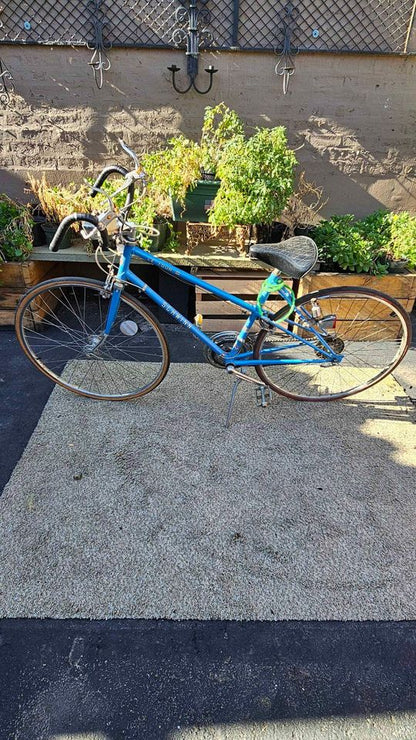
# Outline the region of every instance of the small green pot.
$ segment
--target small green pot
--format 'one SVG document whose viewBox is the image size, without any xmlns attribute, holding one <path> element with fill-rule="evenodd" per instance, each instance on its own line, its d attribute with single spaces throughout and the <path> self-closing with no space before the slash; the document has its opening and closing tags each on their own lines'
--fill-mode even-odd
<svg viewBox="0 0 416 740">
<path fill-rule="evenodd" d="M 45 237 L 45 243 L 49 246 L 58 228 L 59 224 L 54 223 L 50 222 L 42 222 L 41 227 Z M 71 247 L 72 233 L 73 233 L 71 229 L 68 229 L 60 243 L 60 249 L 65 249 Z"/>
<path fill-rule="evenodd" d="M 153 253 L 162 251 L 164 246 L 165 245 L 169 235 L 169 228 L 168 223 L 163 222 L 159 223 L 155 223 L 154 226 L 159 232 L 159 236 L 152 237 L 151 242 L 148 248 L 148 251 Z"/>
<path fill-rule="evenodd" d="M 173 217 L 174 221 L 185 222 L 204 223 L 208 222 L 209 209 L 213 206 L 214 200 L 220 186 L 220 181 L 216 180 L 211 181 L 203 180 L 198 180 L 196 186 L 188 190 L 185 199 L 184 206 L 172 198 L 171 202 Z"/>
</svg>

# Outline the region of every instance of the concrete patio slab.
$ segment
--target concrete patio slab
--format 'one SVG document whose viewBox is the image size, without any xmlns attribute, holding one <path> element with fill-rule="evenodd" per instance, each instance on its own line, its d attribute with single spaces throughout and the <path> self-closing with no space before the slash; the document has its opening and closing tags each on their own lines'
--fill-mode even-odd
<svg viewBox="0 0 416 740">
<path fill-rule="evenodd" d="M 221 372 L 202 364 L 176 364 L 158 389 L 136 403 L 96 403 L 55 388 L 0 501 L 0 555 L 3 563 L 0 602 L 1 617 L 50 617 L 278 620 L 289 619 L 395 620 L 416 618 L 414 570 L 415 510 L 414 495 L 416 438 L 413 406 L 392 377 L 349 401 L 326 404 L 295 403 L 276 396 L 266 410 L 255 406 L 254 387 L 244 384 L 239 390 L 231 430 L 223 426 L 232 381 Z"/>
</svg>

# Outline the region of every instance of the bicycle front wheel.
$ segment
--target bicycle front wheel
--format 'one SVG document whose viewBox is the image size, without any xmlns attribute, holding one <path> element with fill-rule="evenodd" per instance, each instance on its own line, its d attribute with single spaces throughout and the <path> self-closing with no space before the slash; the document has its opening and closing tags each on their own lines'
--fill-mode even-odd
<svg viewBox="0 0 416 740">
<path fill-rule="evenodd" d="M 104 331 L 110 300 L 100 281 L 78 278 L 58 278 L 41 283 L 30 290 L 22 299 L 16 313 L 16 331 L 18 340 L 23 350 L 34 365 L 44 374 L 63 387 L 78 394 L 99 400 L 126 400 L 142 396 L 155 388 L 163 379 L 169 367 L 169 351 L 165 335 L 160 325 L 148 310 L 135 299 L 125 293 L 121 294 L 120 305 L 109 336 Z"/>
<path fill-rule="evenodd" d="M 264 364 L 256 367 L 259 377 L 276 392 L 292 399 L 306 401 L 328 401 L 343 398 L 363 391 L 386 377 L 402 360 L 410 344 L 411 338 L 411 324 L 408 314 L 397 301 L 382 293 L 366 288 L 345 286 L 322 290 L 303 296 L 296 301 L 296 308 L 288 322 L 282 323 L 295 334 L 295 340 L 277 330 L 261 330 L 257 336 L 254 349 L 254 359 L 264 359 Z M 329 361 L 322 350 L 324 346 L 310 329 L 311 325 L 321 332 L 326 341 L 342 359 L 338 361 Z M 312 317 L 315 305 L 319 306 L 321 317 L 316 324 Z M 276 359 L 284 360 L 289 364 L 273 365 L 267 362 Z M 273 317 L 277 322 L 285 314 L 283 309 Z M 297 337 L 307 340 L 310 344 L 295 341 Z"/>
</svg>

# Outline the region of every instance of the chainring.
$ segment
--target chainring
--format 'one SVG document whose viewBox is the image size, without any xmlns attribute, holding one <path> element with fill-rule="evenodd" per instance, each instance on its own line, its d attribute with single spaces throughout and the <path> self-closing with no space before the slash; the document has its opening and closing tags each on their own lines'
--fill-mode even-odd
<svg viewBox="0 0 416 740">
<path fill-rule="evenodd" d="M 218 347 L 228 353 L 232 348 L 237 338 L 238 333 L 233 331 L 224 331 L 213 335 L 210 337 L 212 341 L 216 343 Z M 225 369 L 225 359 L 208 347 L 204 347 L 204 351 L 205 357 L 208 362 L 215 367 Z M 248 352 L 253 350 L 254 342 L 250 337 L 247 337 L 241 349 L 241 352 Z"/>
</svg>

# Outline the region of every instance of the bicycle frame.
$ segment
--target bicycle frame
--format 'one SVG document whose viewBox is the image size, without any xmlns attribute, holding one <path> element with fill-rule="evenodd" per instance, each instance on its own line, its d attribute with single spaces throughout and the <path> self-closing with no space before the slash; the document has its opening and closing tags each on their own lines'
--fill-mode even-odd
<svg viewBox="0 0 416 740">
<path fill-rule="evenodd" d="M 235 367 L 281 364 L 322 364 L 322 354 L 329 361 L 340 361 L 342 356 L 335 353 L 325 340 L 325 336 L 311 325 L 307 328 L 320 342 L 320 358 L 304 360 L 285 359 L 262 359 L 254 359 L 252 351 L 240 352 L 254 322 L 260 318 L 272 327 L 275 327 L 295 340 L 295 344 L 284 344 L 278 348 L 274 347 L 270 352 L 274 353 L 304 344 L 316 349 L 316 345 L 311 341 L 294 333 L 280 323 L 274 322 L 269 311 L 263 309 L 263 305 L 267 300 L 269 294 L 265 294 L 260 305 L 249 303 L 173 265 L 133 244 L 125 244 L 117 273 L 117 280 L 131 283 L 144 293 L 158 306 L 167 312 L 214 352 L 223 358 L 226 366 L 231 365 Z M 184 282 L 201 288 L 223 300 L 228 301 L 247 312 L 248 316 L 231 350 L 227 352 L 222 349 L 205 333 L 185 317 L 167 301 L 130 270 L 130 263 L 132 256 L 136 256 Z M 120 287 L 115 287 L 112 295 L 104 331 L 105 335 L 109 334 L 116 316 L 120 301 L 121 291 Z M 304 318 L 314 320 L 303 308 L 303 314 L 295 307 L 293 312 Z M 302 326 L 291 319 L 285 320 L 295 329 Z M 285 298 L 284 293 L 279 291 L 281 297 Z"/>
</svg>

